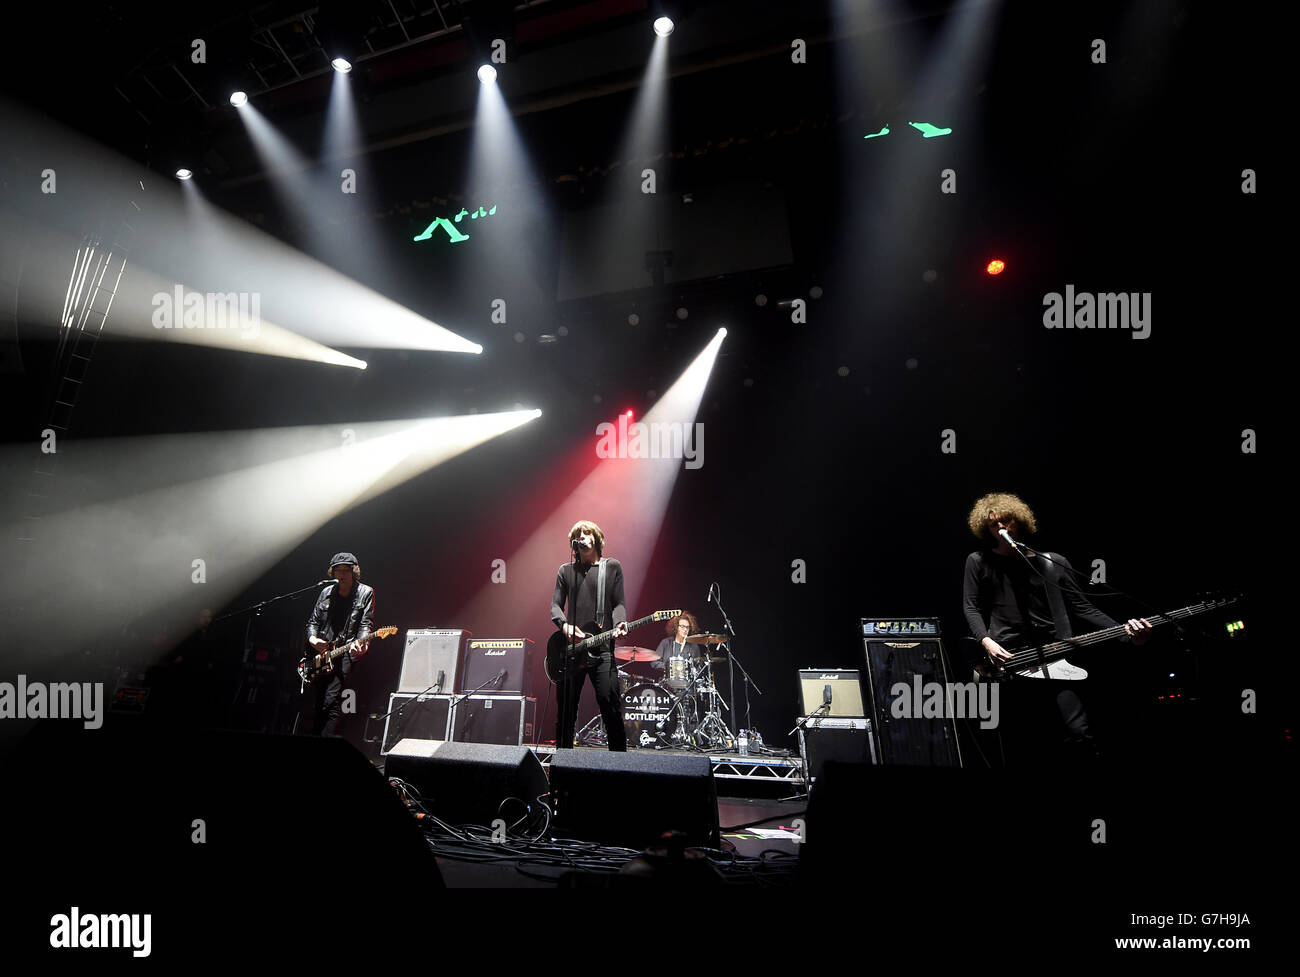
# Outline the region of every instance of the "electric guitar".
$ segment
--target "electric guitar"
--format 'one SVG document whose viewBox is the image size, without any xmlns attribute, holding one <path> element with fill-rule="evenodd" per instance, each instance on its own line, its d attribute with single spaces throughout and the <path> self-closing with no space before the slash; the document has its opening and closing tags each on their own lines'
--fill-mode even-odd
<svg viewBox="0 0 1300 977">
<path fill-rule="evenodd" d="M 1078 680 L 1087 679 L 1087 671 L 1064 660 L 1065 655 L 1075 650 L 1121 637 L 1126 633 L 1124 624 L 1116 626 L 1018 651 L 1012 651 L 1012 659 L 995 662 L 991 660 L 976 666 L 975 680 L 999 679 L 1004 680 L 1021 677 Z M 1236 603 L 1239 598 L 1228 598 L 1199 604 L 1145 618 L 1153 628 L 1175 621 L 1195 616 Z"/>
<path fill-rule="evenodd" d="M 557 630 L 548 641 L 545 659 L 545 670 L 548 678 L 553 684 L 570 673 L 565 667 L 566 658 L 572 653 L 573 659 L 571 666 L 572 672 L 596 662 L 596 657 L 590 654 L 590 649 L 602 646 L 616 636 L 617 627 L 598 634 L 590 634 L 597 626 L 593 622 L 579 627 L 590 636 L 572 643 L 562 630 Z M 649 615 L 627 623 L 628 633 L 650 622 L 663 622 L 682 614 L 680 609 L 657 611 Z"/>
<path fill-rule="evenodd" d="M 355 639 L 335 648 L 335 643 L 330 643 L 326 650 L 312 657 L 305 657 L 300 660 L 297 671 L 303 681 L 309 683 L 319 676 L 333 671 L 338 659 L 356 649 L 361 644 L 361 639 Z M 399 629 L 394 626 L 387 626 L 371 633 L 365 640 L 384 639 L 396 634 Z"/>
</svg>

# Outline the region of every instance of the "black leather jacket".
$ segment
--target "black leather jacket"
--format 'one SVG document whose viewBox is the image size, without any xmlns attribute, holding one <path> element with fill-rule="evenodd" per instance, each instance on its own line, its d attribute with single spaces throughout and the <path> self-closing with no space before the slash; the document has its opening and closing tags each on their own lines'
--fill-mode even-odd
<svg viewBox="0 0 1300 977">
<path fill-rule="evenodd" d="M 331 602 L 337 596 L 337 586 L 326 587 L 319 596 L 307 626 L 307 638 L 317 637 L 327 640 L 333 640 L 336 644 L 367 636 L 372 632 L 374 607 L 374 591 L 369 585 L 358 584 L 351 595 L 352 605 L 343 633 L 330 635 L 329 613 Z"/>
</svg>

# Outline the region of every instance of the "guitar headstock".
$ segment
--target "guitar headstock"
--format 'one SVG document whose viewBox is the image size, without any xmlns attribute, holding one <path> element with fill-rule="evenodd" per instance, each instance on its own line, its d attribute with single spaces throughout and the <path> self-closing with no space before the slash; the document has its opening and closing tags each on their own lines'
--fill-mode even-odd
<svg viewBox="0 0 1300 977">
<path fill-rule="evenodd" d="M 395 626 L 385 626 L 372 633 L 372 637 L 383 639 L 387 638 L 397 633 L 399 629 Z"/>
<path fill-rule="evenodd" d="M 655 622 L 660 622 L 668 620 L 681 615 L 682 609 L 671 609 L 669 610 L 662 610 L 654 612 L 652 617 Z"/>
</svg>

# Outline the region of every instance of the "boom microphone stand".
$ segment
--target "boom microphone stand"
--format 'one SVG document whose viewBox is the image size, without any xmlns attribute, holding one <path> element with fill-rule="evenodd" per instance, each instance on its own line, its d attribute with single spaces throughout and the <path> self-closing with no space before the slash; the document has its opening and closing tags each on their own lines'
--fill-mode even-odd
<svg viewBox="0 0 1300 977">
<path fill-rule="evenodd" d="M 736 702 L 734 690 L 734 669 L 739 668 L 742 674 L 746 699 L 745 708 L 746 729 L 750 728 L 750 710 L 749 687 L 753 688 L 760 696 L 764 694 L 753 681 L 742 664 L 734 654 L 731 646 L 737 635 L 728 616 L 722 606 L 720 598 L 720 588 L 716 581 L 711 586 L 710 591 L 712 598 L 724 620 L 724 628 L 732 640 L 724 644 L 728 655 L 729 677 L 729 689 L 732 702 Z M 733 708 L 729 728 L 734 736 L 738 736 L 738 730 L 735 725 L 737 711 Z"/>
</svg>

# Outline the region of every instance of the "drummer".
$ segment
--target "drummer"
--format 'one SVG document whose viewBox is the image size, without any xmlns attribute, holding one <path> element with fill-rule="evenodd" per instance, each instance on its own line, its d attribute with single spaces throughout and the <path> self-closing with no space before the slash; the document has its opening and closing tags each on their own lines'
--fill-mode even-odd
<svg viewBox="0 0 1300 977">
<path fill-rule="evenodd" d="M 659 661 L 654 664 L 656 672 L 666 672 L 670 658 L 676 657 L 697 660 L 702 657 L 700 646 L 686 641 L 687 636 L 698 633 L 698 624 L 696 618 L 690 612 L 684 612 L 666 622 L 667 636 L 658 644 Z"/>
</svg>

